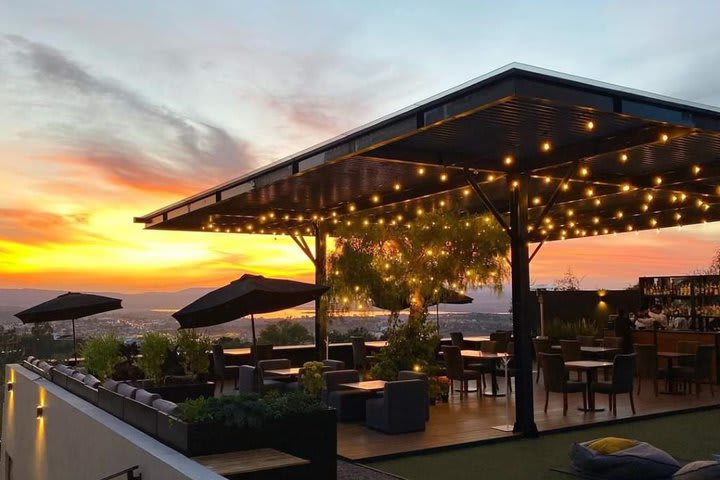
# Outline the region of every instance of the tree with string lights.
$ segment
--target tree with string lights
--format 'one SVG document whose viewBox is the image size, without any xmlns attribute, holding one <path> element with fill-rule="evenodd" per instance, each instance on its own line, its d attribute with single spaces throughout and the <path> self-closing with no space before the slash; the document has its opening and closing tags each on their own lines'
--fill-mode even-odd
<svg viewBox="0 0 720 480">
<path fill-rule="evenodd" d="M 474 215 L 450 211 L 419 212 L 412 222 L 404 221 L 400 214 L 391 220 L 371 224 L 367 221 L 349 220 L 339 228 L 334 252 L 329 257 L 330 302 L 333 310 L 362 309 L 375 305 L 391 311 L 388 333 L 389 346 L 382 352 L 379 366 L 373 370 L 374 376 L 390 378 L 397 370 L 415 368 L 431 362 L 438 339 L 436 324 L 427 321 L 427 307 L 437 301 L 444 288 L 462 292 L 472 287 L 489 287 L 499 292 L 509 270 L 506 258 L 508 247 L 508 236 L 490 215 Z M 409 316 L 407 322 L 400 322 L 397 312 L 409 306 Z"/>
</svg>

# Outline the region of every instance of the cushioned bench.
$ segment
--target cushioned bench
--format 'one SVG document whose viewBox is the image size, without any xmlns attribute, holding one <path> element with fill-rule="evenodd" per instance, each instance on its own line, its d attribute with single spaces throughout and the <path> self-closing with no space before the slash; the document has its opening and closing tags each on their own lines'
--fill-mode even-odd
<svg viewBox="0 0 720 480">
<path fill-rule="evenodd" d="M 143 389 L 136 389 L 131 397 L 127 395 L 124 399 L 123 420 L 142 431 L 153 436 L 157 436 L 157 410 L 153 406 L 153 402 L 160 399 L 159 394 L 151 393 Z"/>
</svg>

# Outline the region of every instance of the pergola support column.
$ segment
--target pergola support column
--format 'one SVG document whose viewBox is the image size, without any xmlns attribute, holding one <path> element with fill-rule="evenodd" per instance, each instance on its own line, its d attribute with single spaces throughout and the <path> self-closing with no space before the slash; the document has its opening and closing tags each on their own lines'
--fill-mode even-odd
<svg viewBox="0 0 720 480">
<path fill-rule="evenodd" d="M 534 406 L 532 368 L 531 325 L 529 311 L 530 285 L 528 247 L 528 183 L 529 177 L 525 174 L 520 174 L 508 179 L 508 188 L 510 188 L 510 228 L 512 288 L 513 330 L 515 346 L 515 358 L 517 367 L 515 400 L 516 418 L 513 432 L 522 433 L 525 437 L 536 437 L 538 433 L 534 420 Z M 518 182 L 516 186 L 512 186 L 514 181 Z"/>
<path fill-rule="evenodd" d="M 326 295 L 322 295 L 315 303 L 315 339 L 316 355 L 319 360 L 323 360 L 328 358 L 328 335 L 329 309 L 328 300 Z M 315 268 L 315 283 L 319 285 L 327 285 L 327 234 L 320 224 L 316 223 L 313 226 L 315 237 L 315 254 L 314 258 Z"/>
</svg>

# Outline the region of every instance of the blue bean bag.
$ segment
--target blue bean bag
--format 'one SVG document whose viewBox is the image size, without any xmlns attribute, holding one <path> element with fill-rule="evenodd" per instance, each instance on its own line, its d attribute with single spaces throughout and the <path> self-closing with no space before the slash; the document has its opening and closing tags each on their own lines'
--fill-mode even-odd
<svg viewBox="0 0 720 480">
<path fill-rule="evenodd" d="M 633 480 L 637 479 L 650 480 L 665 480 L 671 478 L 682 466 L 671 456 L 665 452 L 647 443 L 626 440 L 626 444 L 620 449 L 607 448 L 608 444 L 607 439 L 597 439 L 586 442 L 573 444 L 570 451 L 571 467 L 576 473 L 590 477 L 605 480 Z M 620 439 L 614 439 L 613 444 L 621 444 Z M 591 448 L 594 444 L 597 449 Z"/>
</svg>

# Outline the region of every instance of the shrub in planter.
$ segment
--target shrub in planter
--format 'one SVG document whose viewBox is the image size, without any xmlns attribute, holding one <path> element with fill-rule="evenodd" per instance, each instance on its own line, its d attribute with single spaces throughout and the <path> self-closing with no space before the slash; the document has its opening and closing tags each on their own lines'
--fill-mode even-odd
<svg viewBox="0 0 720 480">
<path fill-rule="evenodd" d="M 120 354 L 121 343 L 117 337 L 113 334 L 104 334 L 99 336 L 90 338 L 86 340 L 82 350 L 82 354 L 84 358 L 84 364 L 88 371 L 99 379 L 104 380 L 112 375 L 116 366 L 124 360 Z"/>
<path fill-rule="evenodd" d="M 186 374 L 192 375 L 198 378 L 207 374 L 209 369 L 210 364 L 209 357 L 207 352 L 211 349 L 211 341 L 209 337 L 200 333 L 193 329 L 183 329 L 178 331 L 176 339 L 180 358 Z"/>
<path fill-rule="evenodd" d="M 171 340 L 167 335 L 158 333 L 148 332 L 143 335 L 142 341 L 139 350 L 141 356 L 138 360 L 138 364 L 144 372 L 146 377 L 150 379 L 156 384 L 161 384 L 165 373 L 164 368 L 167 353 L 171 348 L 172 344 Z"/>
</svg>

